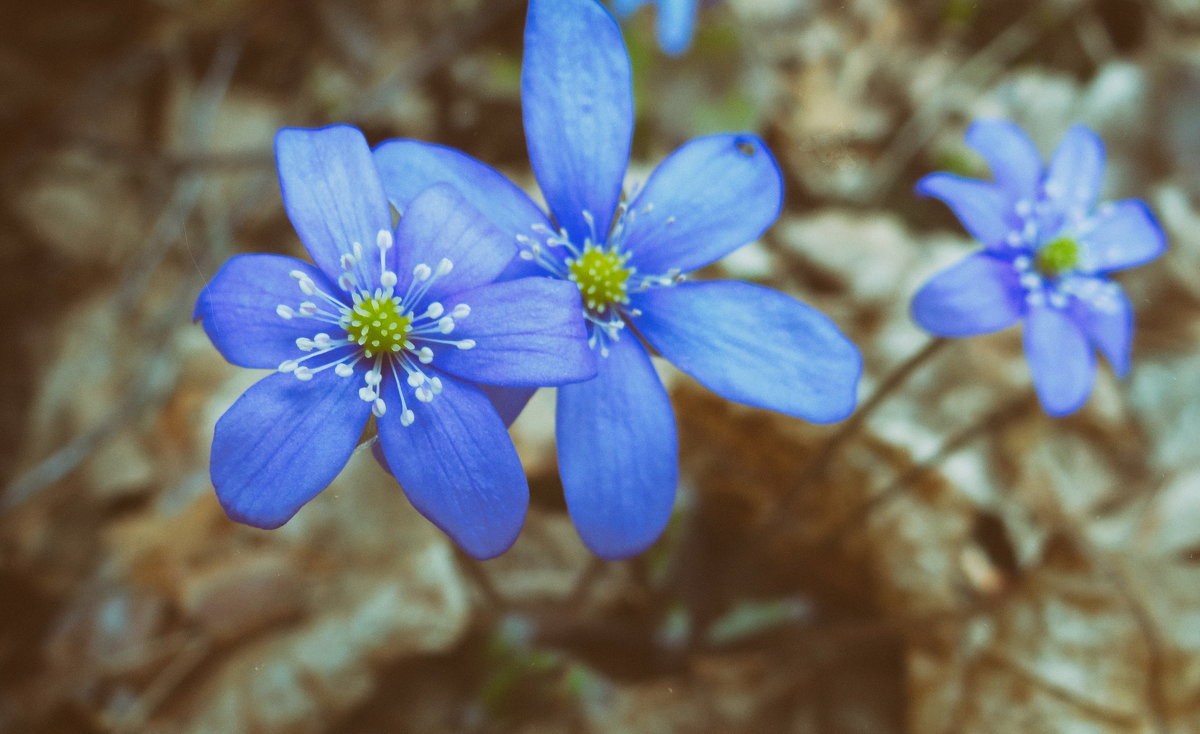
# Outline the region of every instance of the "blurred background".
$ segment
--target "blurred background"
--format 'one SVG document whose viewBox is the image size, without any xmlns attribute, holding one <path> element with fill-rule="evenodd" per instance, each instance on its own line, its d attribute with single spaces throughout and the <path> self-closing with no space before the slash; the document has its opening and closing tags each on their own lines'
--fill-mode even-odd
<svg viewBox="0 0 1200 734">
<path fill-rule="evenodd" d="M 644 556 L 617 564 L 593 561 L 569 525 L 553 460 L 553 394 L 543 390 L 512 430 L 529 472 L 534 502 L 521 540 L 502 558 L 480 564 L 458 554 L 362 451 L 330 487 L 279 531 L 258 531 L 226 520 L 210 487 L 206 460 L 216 418 L 261 374 L 227 365 L 189 318 L 196 293 L 227 257 L 242 252 L 302 253 L 280 203 L 270 144 L 277 127 L 355 123 L 373 143 L 404 136 L 451 145 L 494 165 L 532 191 L 519 103 L 523 0 L 211 0 L 58 0 L 0 4 L 0 316 L 10 349 L 0 388 L 0 732 L 239 734 L 434 732 L 1154 733 L 1200 732 L 1200 116 L 1200 2 L 1196 0 L 731 0 L 705 6 L 691 52 L 674 60 L 657 49 L 652 12 L 624 24 L 635 71 L 638 116 L 631 181 L 696 134 L 746 129 L 762 133 L 785 169 L 785 212 L 769 233 L 698 277 L 737 277 L 774 286 L 826 311 L 865 353 L 864 398 L 905 363 L 906 379 L 836 454 L 821 453 L 837 430 L 727 403 L 663 365 L 676 407 L 683 469 L 677 513 L 665 537 Z M 961 143 L 965 125 L 983 115 L 1022 123 L 1047 155 L 1072 122 L 1091 124 L 1109 145 L 1105 198 L 1144 197 L 1167 228 L 1171 248 L 1161 260 L 1118 276 L 1138 310 L 1132 375 L 1118 382 L 1106 365 L 1084 411 L 1056 421 L 1037 408 L 1017 330 L 934 346 L 908 319 L 908 301 L 925 278 L 975 247 L 943 205 L 913 196 L 914 181 L 935 169 L 987 176 L 982 161 Z"/>
</svg>

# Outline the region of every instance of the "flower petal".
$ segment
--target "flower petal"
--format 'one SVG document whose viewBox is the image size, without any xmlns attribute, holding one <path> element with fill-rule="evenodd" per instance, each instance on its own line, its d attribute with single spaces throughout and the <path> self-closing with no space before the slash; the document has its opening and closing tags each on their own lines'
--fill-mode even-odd
<svg viewBox="0 0 1200 734">
<path fill-rule="evenodd" d="M 678 55 L 687 50 L 691 43 L 696 20 L 698 0 L 658 0 L 658 24 L 657 29 L 660 46 L 667 54 Z"/>
<path fill-rule="evenodd" d="M 201 320 L 204 329 L 216 348 L 229 362 L 242 367 L 275 369 L 284 361 L 302 356 L 295 343 L 298 337 L 312 337 L 317 333 L 331 328 L 311 319 L 297 317 L 286 319 L 277 313 L 277 306 L 284 305 L 296 310 L 301 302 L 308 300 L 289 273 L 294 270 L 301 270 L 328 294 L 337 292 L 320 271 L 308 263 L 289 257 L 267 254 L 249 254 L 233 256 L 221 267 L 197 298 L 192 320 Z"/>
<path fill-rule="evenodd" d="M 1092 350 L 1079 326 L 1062 310 L 1045 306 L 1030 308 L 1023 335 L 1026 353 L 1037 393 L 1043 407 L 1048 414 L 1057 417 L 1073 413 L 1085 403 L 1090 394 L 1095 376 L 1095 360 Z"/>
<path fill-rule="evenodd" d="M 1161 255 L 1166 249 L 1166 239 L 1163 230 L 1146 205 L 1141 200 L 1124 200 L 1100 207 L 1096 214 L 1087 224 L 1088 231 L 1079 237 L 1085 265 L 1093 271 L 1104 272 L 1134 267 L 1150 261 Z"/>
<path fill-rule="evenodd" d="M 1133 327 L 1133 312 L 1127 297 L 1117 284 L 1102 280 L 1103 296 L 1098 302 L 1089 304 L 1079 299 L 1072 299 L 1072 316 L 1081 327 L 1092 343 L 1107 359 L 1118 377 L 1125 377 L 1130 367 L 1130 356 Z"/>
<path fill-rule="evenodd" d="M 632 254 L 632 263 L 640 272 L 659 274 L 674 268 L 686 273 L 708 264 L 759 237 L 777 218 L 782 206 L 783 182 L 779 167 L 763 141 L 752 134 L 723 134 L 695 139 L 683 145 L 658 166 L 632 204 L 627 218 L 628 234 L 626 246 Z"/>
<path fill-rule="evenodd" d="M 481 391 L 492 403 L 500 417 L 506 426 L 511 426 L 519 416 L 535 393 L 538 388 L 513 388 L 482 384 L 476 384 L 475 387 Z"/>
<path fill-rule="evenodd" d="M 1003 190 L 996 184 L 962 177 L 947 173 L 933 173 L 921 179 L 915 187 L 918 193 L 940 199 L 953 211 L 970 235 L 988 248 L 996 248 L 1005 246 L 1008 234 L 1013 229 L 1009 218 L 1011 207 Z"/>
<path fill-rule="evenodd" d="M 1006 120 L 983 119 L 975 121 L 967 130 L 965 138 L 968 145 L 985 158 L 999 187 L 1006 193 L 1010 204 L 1022 200 L 1033 203 L 1037 198 L 1042 175 L 1042 161 L 1039 151 L 1027 134 L 1016 124 Z"/>
<path fill-rule="evenodd" d="M 353 243 L 360 243 L 366 254 L 362 263 L 370 283 L 378 282 L 379 268 L 378 251 L 374 248 L 380 231 L 391 231 L 391 214 L 367 142 L 360 131 L 350 126 L 337 125 L 315 130 L 284 128 L 275 135 L 275 150 L 284 206 L 294 227 L 316 264 L 334 282 L 342 272 L 341 256 L 351 252 Z"/>
<path fill-rule="evenodd" d="M 559 466 L 569 513 L 585 545 L 600 557 L 614 561 L 643 552 L 660 536 L 670 518 L 678 477 L 678 450 L 674 418 L 670 402 L 645 350 L 633 335 L 625 332 L 610 348 L 609 356 L 600 359 L 599 374 L 594 380 L 558 387 L 556 426 Z"/>
<path fill-rule="evenodd" d="M 1053 156 L 1047 169 L 1044 187 L 1047 198 L 1058 203 L 1063 211 L 1078 210 L 1087 211 L 1094 207 L 1098 199 L 1103 181 L 1103 171 L 1105 159 L 1105 149 L 1102 140 L 1086 126 L 1078 124 L 1069 129 Z"/>
<path fill-rule="evenodd" d="M 429 288 L 425 301 L 439 300 L 449 295 L 492 282 L 505 268 L 518 252 L 512 235 L 501 231 L 449 184 L 436 184 L 413 199 L 400 221 L 396 231 L 397 270 L 401 287 L 410 282 L 415 268 L 421 263 L 436 270 L 443 259 L 447 259 L 453 264 L 449 273 L 435 278 Z"/>
<path fill-rule="evenodd" d="M 669 361 L 713 391 L 729 399 L 822 423 L 844 419 L 853 411 L 862 364 L 860 352 L 825 315 L 795 299 L 765 287 L 734 281 L 715 281 L 651 289 L 635 297 L 632 304 L 643 312 L 634 321 L 641 334 Z"/>
<path fill-rule="evenodd" d="M 619 16 L 625 16 L 633 12 L 648 2 L 648 0 L 614 0 L 613 4 L 614 10 Z"/>
<path fill-rule="evenodd" d="M 1010 263 L 983 253 L 969 256 L 934 275 L 915 296 L 912 303 L 912 316 L 920 327 L 938 336 L 959 337 L 989 333 L 1006 328 L 1017 322 L 1026 309 L 1024 293 L 1015 269 Z"/>
<path fill-rule="evenodd" d="M 593 378 L 596 373 L 595 357 L 588 343 L 579 288 L 569 281 L 546 278 L 525 278 L 485 286 L 456 294 L 445 303 L 448 313 L 461 303 L 470 307 L 469 315 L 456 323 L 453 339 L 474 339 L 475 345 L 467 351 L 451 347 L 437 352 L 434 363 L 441 369 L 471 381 L 514 387 L 535 387 L 556 385 Z"/>
<path fill-rule="evenodd" d="M 601 241 L 616 209 L 628 161 L 634 123 L 631 66 L 618 25 L 597 0 L 531 0 L 527 18 L 522 76 L 522 102 L 527 143 L 533 170 L 557 221 L 578 243 L 596 231 Z M 589 212 L 595 224 L 591 226 L 582 212 Z"/>
<path fill-rule="evenodd" d="M 370 413 L 370 406 L 356 396 L 361 382 L 324 372 L 305 383 L 290 374 L 277 373 L 266 377 L 248 389 L 216 423 L 209 468 L 217 496 L 228 516 L 237 521 L 265 529 L 281 526 L 337 476 L 353 452 Z"/>
<path fill-rule="evenodd" d="M 387 464 L 415 508 L 448 535 L 471 556 L 482 560 L 504 553 L 516 539 L 523 524 L 528 505 L 529 493 L 526 478 L 514 447 L 499 416 L 486 397 L 473 387 L 444 375 L 441 393 L 430 403 L 407 399 L 416 419 L 410 426 L 401 425 L 401 404 L 395 380 L 384 380 L 383 397 L 389 409 L 378 421 L 379 437 Z"/>
</svg>

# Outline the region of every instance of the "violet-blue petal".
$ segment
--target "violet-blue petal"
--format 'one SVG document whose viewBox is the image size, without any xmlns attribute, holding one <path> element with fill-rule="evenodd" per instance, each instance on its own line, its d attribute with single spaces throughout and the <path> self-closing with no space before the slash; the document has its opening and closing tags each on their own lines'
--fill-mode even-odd
<svg viewBox="0 0 1200 734">
<path fill-rule="evenodd" d="M 401 405 L 395 380 L 384 380 L 382 396 L 389 409 L 378 421 L 379 437 L 387 464 L 415 508 L 448 535 L 470 556 L 483 560 L 503 553 L 515 542 L 525 518 L 529 497 L 526 477 L 506 428 L 487 398 L 475 388 L 448 376 L 441 376 L 442 392 L 429 403 L 418 402 L 405 384 L 407 404 L 416 417 L 410 426 L 401 425 Z"/>
<path fill-rule="evenodd" d="M 1098 199 L 1103 181 L 1103 171 L 1105 159 L 1105 149 L 1102 140 L 1086 126 L 1077 123 L 1069 129 L 1053 155 L 1048 166 L 1044 183 L 1046 196 L 1058 203 L 1060 209 L 1065 212 L 1075 210 L 1087 211 L 1094 207 Z"/>
<path fill-rule="evenodd" d="M 474 385 L 491 401 L 498 414 L 506 426 L 511 426 L 519 416 L 538 388 L 526 387 L 514 388 L 483 384 Z"/>
<path fill-rule="evenodd" d="M 634 321 L 640 332 L 668 361 L 727 399 L 822 423 L 842 420 L 854 410 L 862 364 L 860 353 L 827 316 L 791 297 L 762 286 L 734 281 L 713 281 L 651 289 L 632 298 L 632 305 L 643 312 Z"/>
<path fill-rule="evenodd" d="M 1026 307 L 1024 293 L 1015 268 L 1008 262 L 984 253 L 970 255 L 936 274 L 919 290 L 912 302 L 912 316 L 918 325 L 935 335 L 950 337 L 963 337 L 993 332 L 1009 327 L 1021 318 Z"/>
<path fill-rule="evenodd" d="M 314 130 L 287 128 L 280 130 L 275 136 L 275 150 L 283 202 L 293 226 L 316 264 L 334 282 L 342 272 L 341 258 L 357 241 L 367 255 L 363 264 L 371 282 L 377 282 L 380 269 L 375 245 L 380 231 L 391 231 L 391 214 L 368 144 L 359 130 L 344 124 Z"/>
<path fill-rule="evenodd" d="M 266 377 L 248 389 L 216 423 L 209 468 L 220 504 L 232 519 L 260 528 L 273 528 L 282 525 L 335 478 L 352 454 L 371 411 L 369 405 L 358 398 L 359 381 L 341 378 L 326 370 L 305 383 L 291 374 L 277 373 Z"/>
<path fill-rule="evenodd" d="M 919 181 L 916 187 L 918 193 L 940 199 L 953 211 L 969 234 L 987 248 L 1000 248 L 1005 246 L 1008 234 L 1012 231 L 1011 206 L 1005 193 L 998 185 L 988 182 L 970 179 L 947 173 L 935 173 L 926 176 Z"/>
<path fill-rule="evenodd" d="M 435 363 L 440 369 L 474 382 L 515 387 L 533 387 L 557 385 L 592 378 L 596 373 L 595 357 L 588 343 L 578 286 L 569 281 L 540 277 L 535 277 L 490 284 L 452 295 L 444 304 L 448 314 L 462 303 L 470 308 L 469 315 L 457 321 L 452 340 L 472 339 L 475 343 L 471 349 L 443 348 L 436 354 Z"/>
<path fill-rule="evenodd" d="M 396 229 L 397 270 L 399 281 L 398 290 L 402 296 L 418 265 L 425 265 L 436 272 L 443 259 L 449 260 L 452 266 L 449 272 L 434 278 L 424 302 L 439 300 L 454 293 L 492 282 L 517 254 L 516 244 L 511 235 L 503 232 L 450 185 L 442 183 L 430 187 L 411 201 Z"/>
<path fill-rule="evenodd" d="M 980 119 L 971 124 L 965 135 L 966 143 L 984 157 L 992 172 L 996 183 L 1006 194 L 1011 204 L 1023 200 L 1031 203 L 1036 201 L 1041 183 L 1043 164 L 1039 151 L 1023 129 L 1011 121 L 992 119 Z"/>
<path fill-rule="evenodd" d="M 1065 310 L 1044 306 L 1032 307 L 1025 323 L 1023 338 L 1027 357 L 1037 394 L 1042 405 L 1048 414 L 1058 417 L 1073 413 L 1085 403 L 1092 389 L 1095 375 L 1095 359 L 1092 349 L 1080 328 Z"/>
<path fill-rule="evenodd" d="M 1092 271 L 1105 272 L 1133 267 L 1146 263 L 1160 256 L 1166 250 L 1166 237 L 1161 227 L 1146 205 L 1141 200 L 1124 200 L 1101 206 L 1088 224 L 1086 233 L 1079 237 L 1079 244 L 1083 247 L 1083 262 Z"/>
<path fill-rule="evenodd" d="M 200 293 L 194 309 L 193 320 L 201 320 L 204 330 L 223 357 L 233 364 L 244 367 L 276 369 L 283 361 L 303 356 L 294 342 L 301 337 L 310 338 L 323 329 L 336 330 L 308 318 L 283 318 L 277 312 L 277 306 L 284 305 L 297 309 L 302 301 L 309 300 L 299 289 L 296 281 L 288 274 L 295 269 L 304 272 L 321 288 L 330 294 L 334 291 L 321 272 L 310 264 L 290 257 L 267 254 L 246 254 L 232 257 L 222 266 Z"/>
<path fill-rule="evenodd" d="M 698 0 L 659 0 L 658 5 L 657 33 L 660 45 L 665 53 L 672 55 L 681 55 L 691 44 L 696 21 Z"/>
<path fill-rule="evenodd" d="M 1103 281 L 1104 295 L 1095 303 L 1087 303 L 1079 299 L 1073 299 L 1071 315 L 1093 344 L 1107 359 L 1118 377 L 1126 376 L 1130 367 L 1130 357 L 1133 328 L 1133 312 L 1127 297 L 1118 285 Z"/>
<path fill-rule="evenodd" d="M 625 331 L 611 346 L 609 356 L 600 359 L 598 376 L 594 380 L 558 387 L 556 427 L 559 467 L 569 513 L 585 545 L 597 555 L 610 560 L 626 558 L 644 551 L 661 535 L 670 517 L 678 479 L 678 450 L 674 418 L 668 396 L 651 363 L 649 355 L 633 335 Z"/>
<path fill-rule="evenodd" d="M 598 238 L 602 239 L 616 210 L 628 161 L 634 120 L 630 61 L 616 21 L 597 0 L 531 0 L 527 18 L 522 76 L 522 103 L 527 144 L 534 172 L 556 221 L 579 243 L 593 233 L 582 212 L 590 212 Z"/>
<path fill-rule="evenodd" d="M 782 207 L 783 183 L 779 167 L 763 141 L 753 134 L 721 134 L 696 139 L 684 144 L 658 166 L 630 207 L 626 245 L 639 272 L 661 274 L 672 268 L 687 272 L 709 264 L 760 236 L 777 218 Z"/>
</svg>

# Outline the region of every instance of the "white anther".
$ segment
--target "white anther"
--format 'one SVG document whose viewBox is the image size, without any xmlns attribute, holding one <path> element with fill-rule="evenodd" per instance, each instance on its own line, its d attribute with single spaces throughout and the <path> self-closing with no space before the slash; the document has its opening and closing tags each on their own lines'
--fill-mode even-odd
<svg viewBox="0 0 1200 734">
<path fill-rule="evenodd" d="M 422 346 L 417 352 L 418 360 L 423 364 L 428 364 L 432 362 L 434 355 L 432 349 L 426 346 Z"/>
<path fill-rule="evenodd" d="M 1023 255 L 1016 258 L 1013 263 L 1015 268 L 1021 271 L 1025 271 L 1029 270 L 1032 264 L 1032 260 L 1028 255 Z"/>
<path fill-rule="evenodd" d="M 430 386 L 435 396 L 436 395 L 442 393 L 442 383 L 440 379 L 436 375 L 428 380 Z"/>
<path fill-rule="evenodd" d="M 406 379 L 410 387 L 419 387 L 426 379 L 424 374 L 419 372 L 411 372 Z"/>
<path fill-rule="evenodd" d="M 322 349 L 328 348 L 331 344 L 331 337 L 326 333 L 319 333 L 312 339 L 315 346 Z"/>
<path fill-rule="evenodd" d="M 299 289 L 306 295 L 313 295 L 317 292 L 316 289 L 315 284 L 312 280 L 306 276 L 298 281 Z"/>
<path fill-rule="evenodd" d="M 394 240 L 391 232 L 387 230 L 380 230 L 377 235 L 376 242 L 377 245 L 380 249 L 385 250 L 393 246 Z"/>
<path fill-rule="evenodd" d="M 439 263 L 436 270 L 436 275 L 440 277 L 449 273 L 453 267 L 452 261 L 447 258 L 443 258 Z"/>
<path fill-rule="evenodd" d="M 295 360 L 286 360 L 281 362 L 278 368 L 278 371 L 284 373 L 289 373 L 293 371 L 297 368 L 298 364 Z"/>
<path fill-rule="evenodd" d="M 1028 200 L 1022 199 L 1015 202 L 1014 209 L 1015 213 L 1022 218 L 1027 216 L 1033 211 L 1033 204 Z"/>
<path fill-rule="evenodd" d="M 434 394 L 430 387 L 426 385 L 422 385 L 416 388 L 414 392 L 417 399 L 422 402 L 428 403 L 433 400 Z"/>
<path fill-rule="evenodd" d="M 313 340 L 305 337 L 300 337 L 295 340 L 296 347 L 306 352 L 312 351 L 315 346 Z"/>
<path fill-rule="evenodd" d="M 299 311 L 301 315 L 310 317 L 316 314 L 317 310 L 317 306 L 314 302 L 306 301 L 300 304 Z"/>
<path fill-rule="evenodd" d="M 520 258 L 527 261 L 531 261 L 535 259 L 534 253 L 528 250 L 522 250 L 518 252 Z"/>
<path fill-rule="evenodd" d="M 1066 295 L 1058 291 L 1052 291 L 1049 298 L 1051 305 L 1057 308 L 1064 308 L 1067 304 L 1067 299 Z"/>
<path fill-rule="evenodd" d="M 386 406 L 384 402 L 381 398 L 376 398 L 372 404 L 372 414 L 378 418 L 383 417 L 386 411 Z"/>
<path fill-rule="evenodd" d="M 405 409 L 401 415 L 400 422 L 402 426 L 406 427 L 411 425 L 415 421 L 415 416 L 411 409 Z"/>
<path fill-rule="evenodd" d="M 366 384 L 373 387 L 379 385 L 382 380 L 382 375 L 380 371 L 371 370 L 366 373 L 364 377 Z"/>
<path fill-rule="evenodd" d="M 421 263 L 414 267 L 413 272 L 414 278 L 419 282 L 427 280 L 431 276 L 432 272 L 431 268 L 427 264 Z"/>
<path fill-rule="evenodd" d="M 472 339 L 465 339 L 457 341 L 456 345 L 459 350 L 468 350 L 474 348 L 476 345 L 476 341 Z"/>
<path fill-rule="evenodd" d="M 380 281 L 383 286 L 389 288 L 394 287 L 398 281 L 396 273 L 389 271 L 385 271 L 381 274 Z"/>
<path fill-rule="evenodd" d="M 307 381 L 312 379 L 314 373 L 311 369 L 305 366 L 300 366 L 295 369 L 294 373 L 295 377 L 302 381 Z"/>
<path fill-rule="evenodd" d="M 302 280 L 308 277 L 306 273 L 298 269 L 294 269 L 289 272 L 290 277 L 298 281 Z"/>
<path fill-rule="evenodd" d="M 365 402 L 372 402 L 379 396 L 374 390 L 369 387 L 361 387 L 358 393 L 360 398 Z"/>
<path fill-rule="evenodd" d="M 340 263 L 343 270 L 352 270 L 357 262 L 351 254 L 343 254 L 340 258 Z"/>
<path fill-rule="evenodd" d="M 452 332 L 455 326 L 453 318 L 448 316 L 444 316 L 438 322 L 438 329 L 443 334 L 448 334 Z"/>
<path fill-rule="evenodd" d="M 338 284 L 343 290 L 350 291 L 354 284 L 354 278 L 348 273 L 344 273 L 338 277 Z"/>
<path fill-rule="evenodd" d="M 354 242 L 352 245 L 352 252 L 356 260 L 361 260 L 363 256 L 363 248 L 361 242 Z"/>
<path fill-rule="evenodd" d="M 284 319 L 291 319 L 296 313 L 288 306 L 281 304 L 277 306 L 276 311 L 277 315 Z"/>
<path fill-rule="evenodd" d="M 456 319 L 461 319 L 466 317 L 472 312 L 468 304 L 457 304 L 451 312 L 451 316 Z"/>
<path fill-rule="evenodd" d="M 444 306 L 439 302 L 430 303 L 422 317 L 432 319 L 438 319 L 444 314 Z"/>
<path fill-rule="evenodd" d="M 352 365 L 345 363 L 340 363 L 334 368 L 335 374 L 342 378 L 350 377 L 354 371 Z"/>
</svg>

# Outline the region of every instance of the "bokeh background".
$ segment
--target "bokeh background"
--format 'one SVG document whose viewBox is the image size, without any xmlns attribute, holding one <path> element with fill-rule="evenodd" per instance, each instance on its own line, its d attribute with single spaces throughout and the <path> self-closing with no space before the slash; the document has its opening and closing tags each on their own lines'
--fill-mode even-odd
<svg viewBox="0 0 1200 734">
<path fill-rule="evenodd" d="M 189 318 L 195 296 L 223 260 L 237 252 L 301 253 L 280 202 L 270 144 L 277 127 L 353 123 L 373 142 L 404 136 L 452 145 L 492 164 L 532 190 L 519 109 L 523 0 L 112 0 L 0 4 L 0 308 L 6 352 L 0 390 L 0 732 L 44 733 L 692 732 L 1185 734 L 1200 731 L 1200 18 L 1198 0 L 730 0 L 705 7 L 692 51 L 673 60 L 656 49 L 651 13 L 625 23 L 638 93 L 633 180 L 693 135 L 749 128 L 765 136 L 786 173 L 786 210 L 768 233 L 699 277 L 737 277 L 777 287 L 827 312 L 865 353 L 864 398 L 900 366 L 912 368 L 852 439 L 824 452 L 839 430 L 726 403 L 663 365 L 677 410 L 683 471 L 677 513 L 664 539 L 642 557 L 614 564 L 592 560 L 568 523 L 554 466 L 552 394 L 543 390 L 512 430 L 532 481 L 533 507 L 519 543 L 499 560 L 471 562 L 410 508 L 397 486 L 361 451 L 334 484 L 279 531 L 259 531 L 227 521 L 213 497 L 206 462 L 214 421 L 259 374 L 226 365 Z M 924 278 L 974 247 L 942 205 L 914 197 L 913 182 L 932 169 L 985 175 L 981 160 L 961 144 L 964 127 L 977 116 L 1008 117 L 1026 126 L 1046 154 L 1074 121 L 1092 125 L 1109 144 L 1106 198 L 1144 197 L 1167 228 L 1171 250 L 1157 262 L 1119 276 L 1138 310 L 1133 375 L 1118 382 L 1106 367 L 1082 412 L 1054 421 L 1036 406 L 1017 330 L 935 345 L 910 322 L 907 302 Z"/>
</svg>

